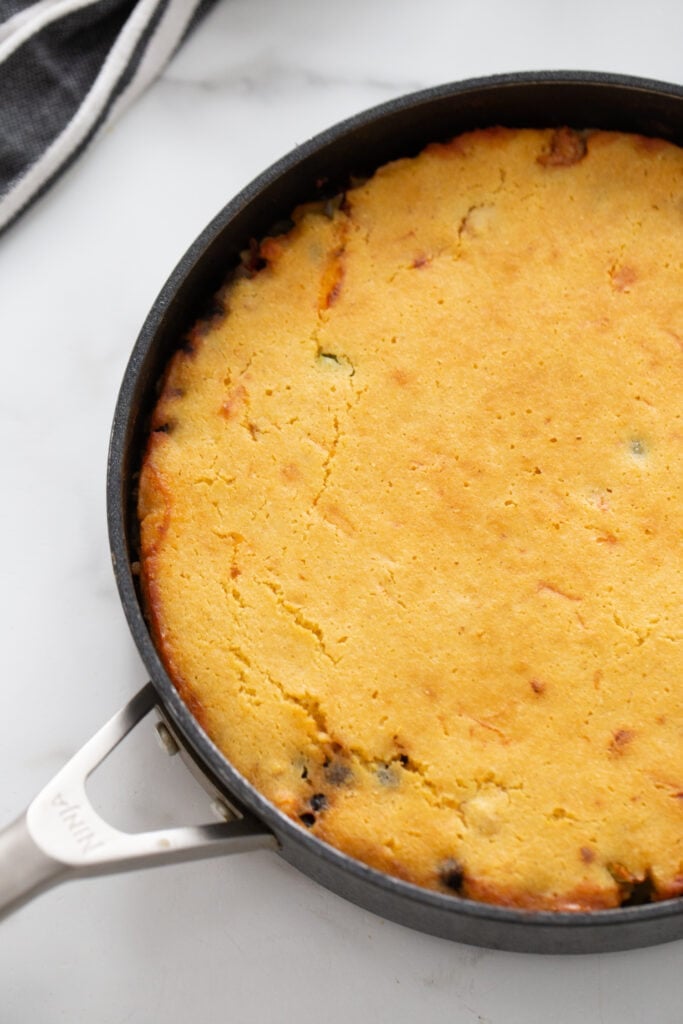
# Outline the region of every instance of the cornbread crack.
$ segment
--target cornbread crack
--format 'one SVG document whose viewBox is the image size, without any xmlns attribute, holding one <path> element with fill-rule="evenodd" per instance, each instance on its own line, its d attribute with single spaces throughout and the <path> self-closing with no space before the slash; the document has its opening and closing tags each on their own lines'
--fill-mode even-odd
<svg viewBox="0 0 683 1024">
<path fill-rule="evenodd" d="M 251 246 L 205 320 L 191 328 L 165 372 L 140 473 L 140 581 L 154 641 L 182 697 L 226 757 L 279 810 L 315 836 L 385 873 L 459 897 L 525 908 L 574 912 L 683 895 L 683 518 L 683 430 L 681 404 L 683 381 L 683 151 L 665 142 L 616 133 L 498 128 L 472 132 L 386 165 L 329 202 L 300 207 L 283 233 Z"/>
<path fill-rule="evenodd" d="M 315 496 L 312 503 L 313 507 L 317 506 L 320 499 L 327 486 L 330 477 L 332 464 L 339 442 L 341 434 L 341 430 L 339 422 L 339 418 L 335 416 L 333 421 L 334 425 L 334 433 L 327 456 L 322 465 L 323 477 L 320 489 Z"/>
<path fill-rule="evenodd" d="M 279 605 L 291 616 L 298 627 L 311 633 L 316 639 L 324 656 L 334 664 L 338 662 L 339 658 L 334 658 L 326 648 L 323 631 L 318 624 L 306 618 L 301 608 L 286 600 L 282 587 L 270 580 L 257 580 L 274 594 Z"/>
</svg>

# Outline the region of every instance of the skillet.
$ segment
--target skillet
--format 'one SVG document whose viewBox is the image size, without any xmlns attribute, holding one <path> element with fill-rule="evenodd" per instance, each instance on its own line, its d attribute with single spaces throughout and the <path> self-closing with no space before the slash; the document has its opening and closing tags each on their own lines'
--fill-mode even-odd
<svg viewBox="0 0 683 1024">
<path fill-rule="evenodd" d="M 540 72 L 497 76 L 448 85 L 405 96 L 343 122 L 296 149 L 251 183 L 217 215 L 181 259 L 150 311 L 127 366 L 116 408 L 109 452 L 107 493 L 110 542 L 115 577 L 130 629 L 152 680 L 46 786 L 21 817 L 0 834 L 0 916 L 17 908 L 28 899 L 64 879 L 268 847 L 320 883 L 365 908 L 410 927 L 453 940 L 515 951 L 559 953 L 593 953 L 645 946 L 683 937 L 683 898 L 588 913 L 534 912 L 489 905 L 424 889 L 383 874 L 326 845 L 282 815 L 246 781 L 208 739 L 177 694 L 154 647 L 141 608 L 135 572 L 137 542 L 134 511 L 137 472 L 162 369 L 188 327 L 206 311 L 208 302 L 252 239 L 263 237 L 299 203 L 339 193 L 353 176 L 364 176 L 388 160 L 417 153 L 425 144 L 488 125 L 599 128 L 639 133 L 683 144 L 683 88 L 624 76 L 577 72 Z M 139 720 L 155 707 L 161 717 L 160 734 L 171 751 L 177 748 L 214 797 L 225 819 L 222 823 L 132 835 L 113 829 L 91 806 L 84 790 L 88 775 Z"/>
</svg>

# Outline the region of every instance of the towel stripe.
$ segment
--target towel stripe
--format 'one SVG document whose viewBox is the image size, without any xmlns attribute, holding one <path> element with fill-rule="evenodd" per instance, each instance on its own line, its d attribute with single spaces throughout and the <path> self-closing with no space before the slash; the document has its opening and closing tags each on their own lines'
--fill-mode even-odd
<svg viewBox="0 0 683 1024">
<path fill-rule="evenodd" d="M 0 105 L 0 233 L 56 180 L 104 126 L 120 115 L 156 77 L 196 21 L 211 4 L 210 0 L 89 0 L 37 0 L 0 25 L 0 92 L 11 101 Z"/>
</svg>

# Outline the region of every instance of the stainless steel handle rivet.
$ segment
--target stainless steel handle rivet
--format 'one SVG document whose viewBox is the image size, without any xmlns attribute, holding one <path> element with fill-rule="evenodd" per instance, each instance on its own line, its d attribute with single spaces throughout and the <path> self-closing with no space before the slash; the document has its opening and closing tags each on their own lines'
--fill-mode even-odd
<svg viewBox="0 0 683 1024">
<path fill-rule="evenodd" d="M 155 724 L 156 733 L 161 749 L 170 756 L 174 756 L 179 752 L 179 748 L 178 744 L 167 726 L 164 722 L 160 721 Z"/>
<path fill-rule="evenodd" d="M 227 803 L 220 799 L 216 799 L 210 803 L 210 808 L 216 819 L 220 821 L 232 821 L 240 817 L 230 807 Z"/>
</svg>

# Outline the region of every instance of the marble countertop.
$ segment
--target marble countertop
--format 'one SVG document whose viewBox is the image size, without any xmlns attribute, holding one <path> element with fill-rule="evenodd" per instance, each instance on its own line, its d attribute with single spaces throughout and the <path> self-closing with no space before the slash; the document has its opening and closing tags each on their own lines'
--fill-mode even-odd
<svg viewBox="0 0 683 1024">
<path fill-rule="evenodd" d="M 0 822 L 10 822 L 66 759 L 147 679 L 121 612 L 110 565 L 104 492 L 108 437 L 117 391 L 136 334 L 160 287 L 186 247 L 221 206 L 269 163 L 326 126 L 376 103 L 425 86 L 494 72 L 559 68 L 616 71 L 682 83 L 683 6 L 676 0 L 646 6 L 639 2 L 506 0 L 348 0 L 342 5 L 300 0 L 221 0 L 148 93 L 96 142 L 55 188 L 0 240 L 0 321 L 5 351 L 0 409 L 3 497 L 0 502 L 4 671 L 0 747 Z M 483 1024 L 554 1024 L 678 1022 L 683 998 L 682 942 L 629 953 L 555 958 L 478 949 L 426 936 L 380 919 L 327 892 L 267 851 L 61 885 L 0 924 L 0 1021 L 4 1024 L 183 1022 L 188 1019 L 258 1022 L 377 1020 L 398 1024 L 416 1019 Z M 93 800 L 121 827 L 140 828 L 208 820 L 208 800 L 179 763 L 160 752 L 148 719 L 93 778 Z"/>
</svg>

